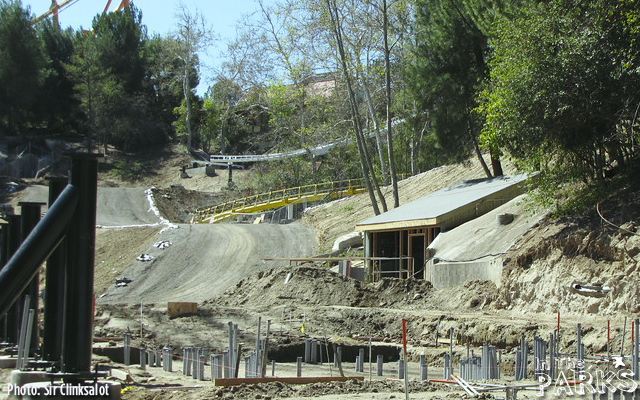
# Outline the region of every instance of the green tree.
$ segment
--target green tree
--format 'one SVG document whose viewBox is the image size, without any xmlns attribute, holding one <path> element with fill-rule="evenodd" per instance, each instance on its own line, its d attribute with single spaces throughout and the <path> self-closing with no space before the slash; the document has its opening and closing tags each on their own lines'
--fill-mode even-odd
<svg viewBox="0 0 640 400">
<path fill-rule="evenodd" d="M 161 113 L 156 106 L 164 104 L 159 99 L 157 66 L 158 48 L 149 48 L 146 29 L 141 22 L 142 15 L 134 6 L 127 6 L 123 11 L 99 15 L 93 19 L 93 33 L 77 33 L 76 38 L 76 50 L 67 66 L 67 70 L 74 83 L 86 117 L 85 133 L 88 139 L 88 148 L 92 147 L 92 140 L 95 135 L 105 144 L 109 143 L 126 150 L 145 145 L 165 142 L 169 127 L 164 122 L 167 116 L 160 118 Z"/>
<path fill-rule="evenodd" d="M 196 144 L 196 132 L 194 128 L 194 117 L 193 102 L 194 90 L 198 83 L 197 74 L 199 66 L 198 52 L 205 51 L 209 46 L 213 39 L 213 34 L 201 13 L 198 12 L 192 13 L 182 3 L 177 14 L 177 30 L 173 36 L 173 40 L 174 46 L 172 52 L 173 56 L 179 61 L 181 68 L 180 76 L 182 84 L 184 104 L 185 105 L 184 120 L 184 124 L 187 134 L 187 148 L 190 152 Z M 195 80 L 193 73 L 196 72 Z"/>
<path fill-rule="evenodd" d="M 108 68 L 105 68 L 101 60 L 100 53 L 94 37 L 81 32 L 76 34 L 75 50 L 68 63 L 64 64 L 67 74 L 74 83 L 74 90 L 81 105 L 81 109 L 84 114 L 84 122 L 81 132 L 87 139 L 86 147 L 91 152 L 93 148 L 93 143 L 95 136 L 105 145 L 110 142 L 110 136 L 113 132 L 114 122 L 111 117 L 114 113 L 113 107 L 122 97 L 122 90 L 115 77 Z"/>
<path fill-rule="evenodd" d="M 537 4 L 525 9 L 519 17 L 511 20 L 504 19 L 497 25 L 495 37 L 492 41 L 494 55 L 491 64 L 491 84 L 483 92 L 481 109 L 486 115 L 486 123 L 483 130 L 483 139 L 488 145 L 503 148 L 529 170 L 542 170 L 548 180 L 555 183 L 547 188 L 557 188 L 557 184 L 577 179 L 587 181 L 602 179 L 612 163 L 623 166 L 634 151 L 633 124 L 639 98 L 637 89 L 640 83 L 640 55 L 637 42 L 637 33 L 639 28 L 637 7 L 631 7 L 631 3 L 608 0 L 581 2 L 570 0 L 556 0 L 548 3 Z"/>
<path fill-rule="evenodd" d="M 418 108 L 418 112 L 428 116 L 431 127 L 434 131 L 444 155 L 459 160 L 464 159 L 471 149 L 475 150 L 487 176 L 491 176 L 491 172 L 482 158 L 477 139 L 481 131 L 483 120 L 473 111 L 477 106 L 477 95 L 479 90 L 489 77 L 489 69 L 486 62 L 489 50 L 487 31 L 495 15 L 504 12 L 504 5 L 502 1 L 466 0 L 418 0 L 416 4 L 417 10 L 416 22 L 417 26 L 416 42 L 413 47 L 414 61 L 408 69 L 409 87 Z M 502 173 L 499 163 L 494 159 L 494 173 L 498 175 Z"/>
<path fill-rule="evenodd" d="M 0 6 L 0 128 L 3 134 L 26 134 L 33 123 L 33 112 L 43 80 L 43 70 L 46 64 L 42 43 L 37 36 L 36 29 L 32 26 L 29 10 L 22 8 L 21 1 L 1 1 Z"/>
<path fill-rule="evenodd" d="M 234 129 L 236 116 L 234 112 L 236 104 L 242 99 L 243 92 L 240 86 L 231 80 L 223 77 L 219 77 L 218 81 L 210 88 L 205 103 L 205 109 L 210 110 L 208 120 L 207 129 L 213 136 L 219 138 L 219 150 L 221 154 L 227 153 L 228 149 L 238 150 L 235 145 L 237 138 L 237 129 Z"/>
<path fill-rule="evenodd" d="M 40 89 L 39 99 L 36 105 L 36 112 L 42 122 L 42 127 L 46 129 L 47 134 L 62 134 L 77 131 L 79 122 L 77 115 L 79 104 L 74 92 L 73 84 L 66 72 L 64 65 L 69 63 L 74 50 L 74 32 L 70 29 L 62 30 L 59 26 L 49 19 L 45 19 L 36 26 L 39 37 L 43 43 L 46 60 L 46 65 L 43 71 L 44 76 L 43 83 Z"/>
</svg>

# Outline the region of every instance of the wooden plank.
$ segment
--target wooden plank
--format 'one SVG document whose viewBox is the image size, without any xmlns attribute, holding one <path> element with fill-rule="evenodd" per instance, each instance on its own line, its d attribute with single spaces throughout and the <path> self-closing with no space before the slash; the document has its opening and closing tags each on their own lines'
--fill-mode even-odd
<svg viewBox="0 0 640 400">
<path fill-rule="evenodd" d="M 170 318 L 174 318 L 182 315 L 189 314 L 196 314 L 197 310 L 198 302 L 168 302 L 167 311 Z"/>
<path fill-rule="evenodd" d="M 352 376 L 350 377 L 276 377 L 254 378 L 232 378 L 214 379 L 214 385 L 217 386 L 226 387 L 244 384 L 253 384 L 275 382 L 294 384 L 305 384 L 331 382 L 343 382 L 351 380 L 355 380 L 364 381 L 364 376 Z"/>
</svg>

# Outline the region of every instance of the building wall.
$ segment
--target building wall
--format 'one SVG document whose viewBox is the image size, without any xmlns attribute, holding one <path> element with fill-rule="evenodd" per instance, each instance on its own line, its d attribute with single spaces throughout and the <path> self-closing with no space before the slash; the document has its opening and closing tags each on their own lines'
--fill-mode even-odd
<svg viewBox="0 0 640 400">
<path fill-rule="evenodd" d="M 439 262 L 434 264 L 433 259 L 429 260 L 426 264 L 425 273 L 425 279 L 431 282 L 435 289 L 439 289 L 462 285 L 466 282 L 474 280 L 493 281 L 498 286 L 500 285 L 503 261 L 501 257 L 494 258 L 469 262 Z"/>
</svg>

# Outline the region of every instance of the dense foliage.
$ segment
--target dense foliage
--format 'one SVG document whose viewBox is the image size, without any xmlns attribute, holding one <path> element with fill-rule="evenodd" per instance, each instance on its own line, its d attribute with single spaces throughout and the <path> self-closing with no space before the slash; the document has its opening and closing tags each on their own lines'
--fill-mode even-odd
<svg viewBox="0 0 640 400">
<path fill-rule="evenodd" d="M 638 23 L 638 10 L 636 2 L 605 0 L 582 2 L 567 0 L 557 0 L 524 8 L 513 19 L 503 19 L 495 25 L 492 43 L 491 83 L 482 94 L 482 111 L 486 117 L 483 135 L 484 142 L 504 149 L 526 168 L 544 172 L 549 180 L 559 183 L 577 179 L 587 182 L 602 180 L 613 167 L 624 167 L 635 152 L 638 106 L 640 102 L 640 55 L 637 41 Z"/>
</svg>

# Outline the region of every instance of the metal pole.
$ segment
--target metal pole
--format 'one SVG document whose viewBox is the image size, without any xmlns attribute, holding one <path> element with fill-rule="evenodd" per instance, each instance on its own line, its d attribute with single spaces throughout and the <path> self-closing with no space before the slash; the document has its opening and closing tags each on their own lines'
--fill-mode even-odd
<svg viewBox="0 0 640 400">
<path fill-rule="evenodd" d="M 44 298 L 44 332 L 42 336 L 42 356 L 44 360 L 57 362 L 56 369 L 60 369 L 62 353 L 62 336 L 63 324 L 62 324 L 64 304 L 64 297 L 65 265 L 67 261 L 67 246 L 64 238 L 59 246 L 53 251 L 47 260 L 46 279 L 46 288 Z M 69 182 L 69 178 L 55 177 L 48 178 L 49 184 L 49 208 L 51 208 Z"/>
<path fill-rule="evenodd" d="M 30 298 L 30 302 L 27 309 L 33 309 L 35 314 L 35 322 L 31 328 L 30 341 L 29 345 L 33 352 L 37 352 L 39 341 L 39 328 L 38 324 L 39 306 L 39 278 L 40 274 L 38 270 L 23 294 L 29 294 Z M 41 217 L 41 207 L 47 203 L 35 202 L 19 202 L 18 204 L 21 208 L 21 231 L 22 241 L 24 242 L 28 236 L 39 222 Z"/>
<path fill-rule="evenodd" d="M 72 159 L 70 175 L 71 185 L 78 187 L 79 196 L 77 205 L 70 224 L 67 238 L 69 247 L 68 262 L 66 268 L 65 297 L 65 306 L 63 336 L 62 371 L 69 373 L 79 373 L 90 372 L 93 340 L 94 284 L 95 244 L 97 188 L 97 177 L 98 155 L 90 154 L 75 154 Z"/>
<path fill-rule="evenodd" d="M 140 366 L 143 371 L 147 370 L 146 369 L 146 359 L 147 357 L 145 348 L 140 348 Z"/>
<path fill-rule="evenodd" d="M 23 360 L 22 358 L 26 344 L 26 338 L 28 327 L 28 306 L 30 302 L 30 296 L 26 295 L 24 299 L 24 303 L 22 317 L 21 326 L 19 334 L 18 347 L 18 356 L 16 368 L 20 371 L 24 366 Z"/>
<path fill-rule="evenodd" d="M 4 249 L 5 249 L 3 268 L 8 264 L 14 254 L 20 246 L 21 238 L 20 227 L 21 229 L 20 219 L 20 215 L 6 215 L 5 218 L 8 223 L 5 227 L 6 233 Z M 21 314 L 20 310 L 22 305 L 17 301 L 13 305 L 8 308 L 5 317 L 7 334 L 6 335 L 6 341 L 10 344 L 17 344 L 19 340 L 20 318 Z"/>
<path fill-rule="evenodd" d="M 267 320 L 267 329 L 264 342 L 263 356 L 262 361 L 262 366 L 261 377 L 265 377 L 266 375 L 267 366 L 268 362 L 268 356 L 269 338 L 270 334 L 271 320 Z"/>
<path fill-rule="evenodd" d="M 8 226 L 4 223 L 0 223 L 0 270 L 7 260 L 8 245 L 7 242 L 7 234 Z M 8 326 L 7 315 L 0 318 L 0 342 L 8 343 Z"/>
<path fill-rule="evenodd" d="M 369 380 L 372 380 L 372 339 L 373 338 L 369 337 Z"/>
<path fill-rule="evenodd" d="M 377 355 L 377 376 L 383 376 L 383 367 L 384 359 L 383 355 Z"/>
<path fill-rule="evenodd" d="M 124 365 L 130 365 L 130 354 L 131 334 L 129 333 L 125 333 L 123 342 L 124 344 Z"/>
<path fill-rule="evenodd" d="M 297 377 L 301 377 L 302 375 L 302 357 L 297 357 Z"/>
<path fill-rule="evenodd" d="M 163 369 L 168 372 L 172 372 L 172 360 L 171 349 L 164 347 L 163 350 Z"/>
<path fill-rule="evenodd" d="M 640 326 L 640 319 L 635 319 L 634 330 L 635 333 L 634 338 L 633 356 L 632 359 L 633 363 L 632 368 L 633 376 L 635 380 L 638 380 L 638 364 L 639 360 Z"/>
<path fill-rule="evenodd" d="M 583 349 L 582 344 L 582 334 L 581 325 L 579 322 L 577 325 L 577 372 L 579 377 L 583 374 L 584 366 L 584 358 L 582 353 Z"/>
</svg>

